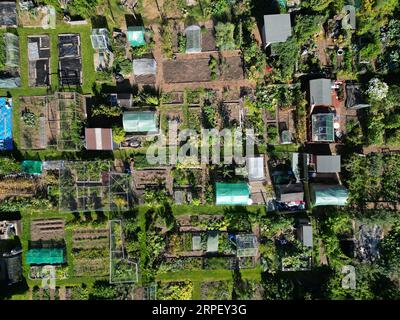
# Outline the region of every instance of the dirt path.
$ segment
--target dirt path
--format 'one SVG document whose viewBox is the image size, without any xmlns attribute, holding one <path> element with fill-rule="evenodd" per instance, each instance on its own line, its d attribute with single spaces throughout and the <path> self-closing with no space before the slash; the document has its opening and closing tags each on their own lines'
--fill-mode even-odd
<svg viewBox="0 0 400 320">
<path fill-rule="evenodd" d="M 66 288 L 63 286 L 64 287 L 60 287 L 59 290 L 59 299 L 62 300 L 66 300 Z"/>
<path fill-rule="evenodd" d="M 318 241 L 319 247 L 320 264 L 321 265 L 327 265 L 328 263 L 327 257 L 326 254 L 325 248 L 321 240 Z"/>
<path fill-rule="evenodd" d="M 163 55 L 161 47 L 161 38 L 159 25 L 152 25 L 151 27 L 154 32 L 154 37 L 155 45 L 153 51 L 154 59 L 156 60 L 157 66 L 156 82 L 156 86 L 159 90 L 163 89 L 164 80 L 163 69 Z"/>
</svg>

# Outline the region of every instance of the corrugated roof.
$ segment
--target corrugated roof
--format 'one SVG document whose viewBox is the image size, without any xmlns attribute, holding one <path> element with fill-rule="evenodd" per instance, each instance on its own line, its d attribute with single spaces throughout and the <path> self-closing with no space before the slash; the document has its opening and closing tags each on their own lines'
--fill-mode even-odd
<svg viewBox="0 0 400 320">
<path fill-rule="evenodd" d="M 86 149 L 89 150 L 113 150 L 113 146 L 112 129 L 110 128 L 85 128 Z"/>
<path fill-rule="evenodd" d="M 319 105 L 325 106 L 329 106 L 332 105 L 332 98 L 331 91 L 332 81 L 329 79 L 320 78 L 322 79 L 316 79 L 310 80 L 309 84 L 310 90 L 310 104 L 318 106 Z"/>
<path fill-rule="evenodd" d="M 123 113 L 123 127 L 126 132 L 158 132 L 157 121 L 157 117 L 155 112 L 151 111 L 130 111 Z"/>
<path fill-rule="evenodd" d="M 265 44 L 273 43 L 284 42 L 290 37 L 292 33 L 291 26 L 290 14 L 274 14 L 272 15 L 264 15 L 264 31 L 263 29 L 264 36 L 264 40 Z"/>
<path fill-rule="evenodd" d="M 318 156 L 317 157 L 317 172 L 324 173 L 333 173 L 340 172 L 341 170 L 341 159 L 340 155 L 320 155 Z"/>
<path fill-rule="evenodd" d="M 250 193 L 249 186 L 245 183 L 216 183 L 216 205 L 248 205 L 250 198 Z"/>
</svg>

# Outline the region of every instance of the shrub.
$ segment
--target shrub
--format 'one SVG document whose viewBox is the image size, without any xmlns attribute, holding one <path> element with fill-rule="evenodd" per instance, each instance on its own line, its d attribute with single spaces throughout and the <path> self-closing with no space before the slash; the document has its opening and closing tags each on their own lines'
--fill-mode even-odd
<svg viewBox="0 0 400 320">
<path fill-rule="evenodd" d="M 27 112 L 24 112 L 22 118 L 24 122 L 27 127 L 35 127 L 37 123 L 37 116 L 33 113 L 29 111 L 25 111 Z"/>
<path fill-rule="evenodd" d="M 99 106 L 94 106 L 92 109 L 92 116 L 97 116 L 116 117 L 122 115 L 122 111 L 120 107 L 116 106 L 102 105 L 97 105 Z"/>
<path fill-rule="evenodd" d="M 113 126 L 112 131 L 113 137 L 113 141 L 118 145 L 124 141 L 125 137 L 125 132 L 123 128 L 119 126 Z"/>
</svg>

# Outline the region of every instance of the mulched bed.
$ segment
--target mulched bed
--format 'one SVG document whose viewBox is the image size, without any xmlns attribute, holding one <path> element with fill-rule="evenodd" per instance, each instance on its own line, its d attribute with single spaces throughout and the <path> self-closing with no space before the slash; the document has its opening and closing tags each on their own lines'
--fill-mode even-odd
<svg viewBox="0 0 400 320">
<path fill-rule="evenodd" d="M 167 60 L 163 62 L 163 67 L 164 79 L 166 83 L 206 82 L 211 81 L 211 74 L 209 66 L 209 58 L 204 58 L 200 59 L 176 60 Z M 240 80 L 244 79 L 243 65 L 240 56 L 226 57 L 226 67 L 222 76 L 220 76 L 218 80 L 226 81 L 235 80 Z"/>
</svg>

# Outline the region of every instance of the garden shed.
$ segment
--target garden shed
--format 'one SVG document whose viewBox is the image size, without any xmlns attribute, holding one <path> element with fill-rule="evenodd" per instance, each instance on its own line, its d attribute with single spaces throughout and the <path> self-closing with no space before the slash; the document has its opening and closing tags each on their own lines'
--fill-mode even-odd
<svg viewBox="0 0 400 320">
<path fill-rule="evenodd" d="M 34 264 L 35 265 L 49 264 L 52 265 L 58 264 L 62 264 L 65 262 L 64 253 L 64 249 L 62 248 L 34 248 L 36 249 L 31 249 L 27 251 L 26 258 L 26 263 L 30 265 Z"/>
<path fill-rule="evenodd" d="M 123 127 L 126 132 L 138 133 L 139 132 L 158 132 L 157 119 L 156 113 L 152 111 L 129 111 L 123 113 Z"/>
<path fill-rule="evenodd" d="M 87 150 L 113 150 L 113 144 L 112 129 L 110 128 L 85 128 L 85 142 L 86 142 L 85 146 Z"/>
<path fill-rule="evenodd" d="M 262 156 L 260 157 L 247 157 L 247 162 L 246 160 L 249 181 L 262 180 L 264 180 L 265 176 L 264 175 L 264 157 Z"/>
<path fill-rule="evenodd" d="M 91 41 L 93 49 L 100 51 L 107 51 L 109 47 L 109 33 L 107 29 L 105 28 L 99 28 L 97 29 L 92 29 L 91 37 Z"/>
<path fill-rule="evenodd" d="M 348 197 L 348 192 L 346 188 L 340 185 L 329 185 L 315 184 L 311 184 L 311 199 L 314 206 L 342 206 L 346 205 Z"/>
<path fill-rule="evenodd" d="M 202 51 L 201 44 L 201 29 L 199 26 L 195 25 L 191 25 L 185 29 L 186 43 L 186 53 L 199 53 Z"/>
<path fill-rule="evenodd" d="M 310 104 L 313 106 L 328 106 L 332 105 L 332 96 L 331 92 L 332 82 L 330 79 L 319 78 L 321 79 L 314 79 L 309 81 L 310 97 Z"/>
<path fill-rule="evenodd" d="M 281 202 L 288 203 L 294 203 L 299 204 L 303 202 L 304 202 L 304 191 L 303 184 L 301 183 L 290 183 L 292 184 L 284 185 L 280 185 L 276 187 L 277 189 L 277 200 Z"/>
<path fill-rule="evenodd" d="M 216 205 L 247 205 L 251 204 L 250 191 L 249 187 L 247 183 L 241 182 L 243 183 L 216 183 Z"/>
<path fill-rule="evenodd" d="M 316 157 L 316 168 L 318 173 L 334 173 L 341 172 L 341 156 L 339 155 L 320 155 Z"/>
<path fill-rule="evenodd" d="M 262 31 L 263 38 L 265 47 L 266 47 L 273 43 L 285 42 L 292 34 L 291 25 L 290 14 L 274 14 L 270 15 L 264 15 L 264 25 Z"/>
<path fill-rule="evenodd" d="M 360 84 L 350 83 L 346 82 L 346 100 L 345 102 L 346 108 L 357 109 L 355 110 L 370 107 L 370 105 L 366 103 L 366 100 Z"/>
<path fill-rule="evenodd" d="M 137 47 L 142 46 L 146 44 L 145 37 L 145 28 L 142 26 L 130 26 L 132 27 L 128 27 L 127 34 L 128 41 L 131 46 L 133 47 Z"/>
<path fill-rule="evenodd" d="M 22 163 L 21 168 L 22 166 L 22 171 L 25 173 L 33 175 L 41 175 L 42 173 L 42 161 L 24 160 Z"/>
<path fill-rule="evenodd" d="M 141 59 L 134 59 L 133 62 L 133 72 L 135 76 L 146 75 L 155 75 L 157 70 L 157 65 L 155 59 L 143 58 Z"/>
<path fill-rule="evenodd" d="M 298 240 L 301 241 L 304 246 L 311 248 L 313 247 L 313 233 L 312 226 L 310 225 L 301 225 L 297 228 L 297 232 Z"/>
<path fill-rule="evenodd" d="M 312 141 L 317 142 L 335 142 L 334 127 L 334 114 L 330 113 L 323 113 L 321 114 L 313 114 L 311 119 L 312 133 Z"/>
<path fill-rule="evenodd" d="M 15 68 L 19 66 L 19 38 L 17 35 L 10 33 L 5 33 L 4 35 L 5 57 L 6 55 L 5 65 L 8 67 L 13 67 Z"/>
</svg>

